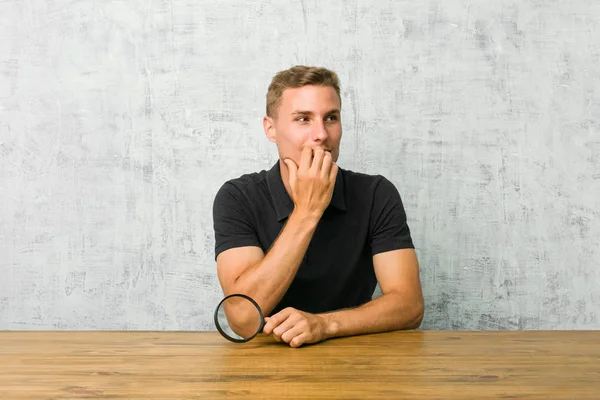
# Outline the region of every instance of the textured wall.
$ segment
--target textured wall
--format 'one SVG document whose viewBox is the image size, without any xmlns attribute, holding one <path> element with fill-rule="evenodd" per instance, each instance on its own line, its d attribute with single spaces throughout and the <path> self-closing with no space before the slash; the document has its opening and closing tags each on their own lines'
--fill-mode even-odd
<svg viewBox="0 0 600 400">
<path fill-rule="evenodd" d="M 600 3 L 596 1 L 429 1 L 341 0 L 322 2 L 157 0 L 119 1 L 0 1 L 0 329 L 212 329 L 212 311 L 220 296 L 213 255 L 211 207 L 214 193 L 226 179 L 272 166 L 276 152 L 261 130 L 265 90 L 271 75 L 298 62 L 335 68 L 343 79 L 344 133 L 341 167 L 385 175 L 396 183 L 403 196 L 422 266 L 422 280 L 428 306 L 423 328 L 476 329 L 600 328 L 600 106 Z"/>
</svg>

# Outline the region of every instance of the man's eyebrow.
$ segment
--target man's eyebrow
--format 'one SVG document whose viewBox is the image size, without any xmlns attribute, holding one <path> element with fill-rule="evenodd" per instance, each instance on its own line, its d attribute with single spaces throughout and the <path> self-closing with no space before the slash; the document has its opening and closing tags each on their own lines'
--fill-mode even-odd
<svg viewBox="0 0 600 400">
<path fill-rule="evenodd" d="M 293 112 L 292 111 L 292 115 L 310 115 L 315 114 L 311 111 L 306 110 L 298 110 Z M 338 109 L 333 109 L 329 111 L 324 115 L 339 114 L 340 112 L 340 110 Z"/>
</svg>

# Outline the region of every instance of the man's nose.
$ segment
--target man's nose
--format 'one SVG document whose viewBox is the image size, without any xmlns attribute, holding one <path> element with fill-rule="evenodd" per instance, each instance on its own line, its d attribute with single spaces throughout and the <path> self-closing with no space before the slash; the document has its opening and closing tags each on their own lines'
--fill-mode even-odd
<svg viewBox="0 0 600 400">
<path fill-rule="evenodd" d="M 327 130 L 325 124 L 321 121 L 322 122 L 317 122 L 313 125 L 313 129 L 312 136 L 313 141 L 317 141 L 322 142 L 326 140 L 328 136 Z"/>
</svg>

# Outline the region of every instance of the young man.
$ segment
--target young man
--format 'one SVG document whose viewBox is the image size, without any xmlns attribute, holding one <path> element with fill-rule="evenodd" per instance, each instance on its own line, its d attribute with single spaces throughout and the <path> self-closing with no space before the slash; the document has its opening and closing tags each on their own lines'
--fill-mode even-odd
<svg viewBox="0 0 600 400">
<path fill-rule="evenodd" d="M 423 316 L 423 302 L 418 263 L 400 195 L 391 182 L 380 175 L 369 175 L 341 169 L 336 165 L 342 133 L 340 87 L 336 73 L 324 68 L 297 66 L 276 74 L 268 88 L 266 114 L 263 125 L 266 137 L 278 146 L 279 159 L 270 170 L 247 174 L 225 183 L 217 193 L 213 210 L 217 272 L 224 294 L 243 293 L 253 298 L 267 317 L 263 333 L 295 347 L 337 337 L 420 327 Z M 383 295 L 372 300 L 373 291 L 378 282 Z"/>
</svg>

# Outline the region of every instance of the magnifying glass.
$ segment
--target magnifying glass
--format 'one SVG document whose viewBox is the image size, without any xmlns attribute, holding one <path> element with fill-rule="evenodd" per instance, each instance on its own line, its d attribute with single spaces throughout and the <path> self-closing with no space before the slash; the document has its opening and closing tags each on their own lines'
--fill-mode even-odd
<svg viewBox="0 0 600 400">
<path fill-rule="evenodd" d="M 217 329 L 224 338 L 235 343 L 241 343 L 246 342 L 254 338 L 257 334 L 261 332 L 265 324 L 264 317 L 259 305 L 253 299 L 246 295 L 242 294 L 232 294 L 223 298 L 216 309 L 214 315 L 214 321 Z"/>
</svg>

